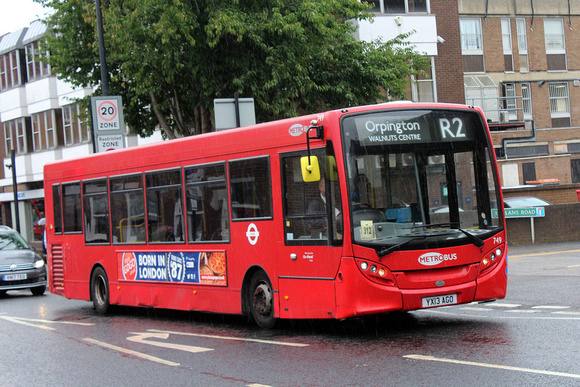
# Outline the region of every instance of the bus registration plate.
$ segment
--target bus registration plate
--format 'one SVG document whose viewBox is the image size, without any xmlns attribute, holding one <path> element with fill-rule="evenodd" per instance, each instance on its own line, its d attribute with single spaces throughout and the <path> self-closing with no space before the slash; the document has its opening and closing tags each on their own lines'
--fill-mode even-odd
<svg viewBox="0 0 580 387">
<path fill-rule="evenodd" d="M 447 295 L 443 295 L 439 296 L 429 297 L 422 298 L 422 307 L 425 308 L 457 304 L 457 294 L 449 294 Z"/>
</svg>

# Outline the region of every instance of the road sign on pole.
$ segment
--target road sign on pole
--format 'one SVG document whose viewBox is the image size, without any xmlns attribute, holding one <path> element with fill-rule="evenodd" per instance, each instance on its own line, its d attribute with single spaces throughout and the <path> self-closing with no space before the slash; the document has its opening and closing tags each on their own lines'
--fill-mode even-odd
<svg viewBox="0 0 580 387">
<path fill-rule="evenodd" d="M 122 101 L 120 96 L 100 96 L 96 97 L 91 97 L 92 117 L 94 139 L 96 146 L 96 151 L 101 152 L 111 150 L 125 148 L 125 143 L 124 139 L 125 135 L 125 127 L 122 108 Z"/>
<path fill-rule="evenodd" d="M 534 218 L 539 217 L 545 217 L 545 211 L 544 207 L 531 207 L 527 208 L 505 208 L 504 211 L 506 219 L 513 218 L 530 218 L 530 225 L 532 245 L 535 243 L 535 231 Z M 498 215 L 498 209 L 492 209 L 492 217 L 497 219 Z"/>
</svg>

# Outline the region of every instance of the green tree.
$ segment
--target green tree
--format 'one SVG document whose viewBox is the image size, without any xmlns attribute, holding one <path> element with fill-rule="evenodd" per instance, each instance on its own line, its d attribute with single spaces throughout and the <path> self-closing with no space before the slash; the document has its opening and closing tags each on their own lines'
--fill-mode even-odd
<svg viewBox="0 0 580 387">
<path fill-rule="evenodd" d="M 404 98 L 410 75 L 417 69 L 427 65 L 426 59 L 403 42 L 406 35 L 385 43 L 356 41 L 354 37 L 355 28 L 349 20 L 370 18 L 367 4 L 350 0 L 101 0 L 108 68 L 110 73 L 109 94 L 123 96 L 125 120 L 133 131 L 148 136 L 158 124 L 169 139 L 213 130 L 212 118 L 213 99 L 231 97 L 238 91 L 241 96 L 254 98 L 257 118 L 260 122 L 342 107 L 373 103 L 387 95 L 391 98 Z M 48 20 L 51 32 L 47 36 L 47 46 L 51 54 L 49 60 L 53 70 L 66 80 L 77 86 L 100 85 L 100 68 L 94 0 L 34 0 L 55 10 Z"/>
</svg>

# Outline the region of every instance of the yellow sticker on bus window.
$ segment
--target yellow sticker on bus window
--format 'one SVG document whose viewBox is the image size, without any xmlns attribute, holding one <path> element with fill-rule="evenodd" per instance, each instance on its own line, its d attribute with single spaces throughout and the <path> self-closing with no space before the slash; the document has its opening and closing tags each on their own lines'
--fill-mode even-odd
<svg viewBox="0 0 580 387">
<path fill-rule="evenodd" d="M 367 240 L 376 239 L 374 224 L 372 220 L 362 220 L 360 229 L 361 233 L 361 240 Z"/>
</svg>

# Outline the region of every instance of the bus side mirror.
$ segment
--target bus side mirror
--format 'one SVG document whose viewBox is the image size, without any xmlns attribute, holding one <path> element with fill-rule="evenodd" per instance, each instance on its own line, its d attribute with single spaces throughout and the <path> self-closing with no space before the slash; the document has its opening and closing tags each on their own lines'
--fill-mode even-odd
<svg viewBox="0 0 580 387">
<path fill-rule="evenodd" d="M 301 165 L 302 177 L 304 182 L 315 182 L 320 180 L 320 169 L 318 159 L 316 156 L 306 156 L 300 158 Z"/>
</svg>

